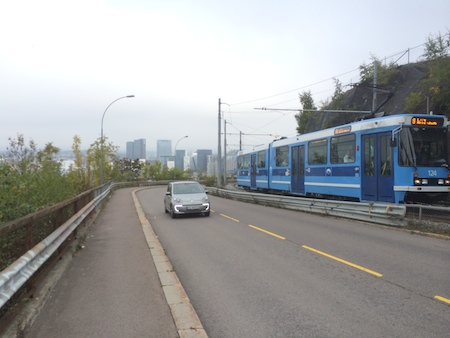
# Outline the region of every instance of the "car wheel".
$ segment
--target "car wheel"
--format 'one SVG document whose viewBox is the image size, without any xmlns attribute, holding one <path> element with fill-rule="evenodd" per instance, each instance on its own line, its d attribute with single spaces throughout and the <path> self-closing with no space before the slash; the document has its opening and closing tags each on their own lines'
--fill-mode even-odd
<svg viewBox="0 0 450 338">
<path fill-rule="evenodd" d="M 207 212 L 203 214 L 206 216 L 207 217 L 211 216 L 210 215 L 210 211 Z"/>
<path fill-rule="evenodd" d="M 166 207 L 164 203 L 164 209 L 165 213 L 168 213 L 169 212 Z"/>
<path fill-rule="evenodd" d="M 172 218 L 175 219 L 177 216 L 174 211 L 173 207 L 171 207 L 170 213 Z"/>
</svg>

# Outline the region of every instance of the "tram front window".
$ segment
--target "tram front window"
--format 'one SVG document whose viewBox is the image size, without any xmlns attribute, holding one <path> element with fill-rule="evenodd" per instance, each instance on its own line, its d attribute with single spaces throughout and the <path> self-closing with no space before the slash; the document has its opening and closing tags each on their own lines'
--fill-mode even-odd
<svg viewBox="0 0 450 338">
<path fill-rule="evenodd" d="M 447 166 L 448 153 L 447 144 L 447 139 L 448 135 L 446 129 L 422 128 L 413 127 L 415 128 L 403 128 L 399 136 L 399 164 L 403 166 Z"/>
</svg>

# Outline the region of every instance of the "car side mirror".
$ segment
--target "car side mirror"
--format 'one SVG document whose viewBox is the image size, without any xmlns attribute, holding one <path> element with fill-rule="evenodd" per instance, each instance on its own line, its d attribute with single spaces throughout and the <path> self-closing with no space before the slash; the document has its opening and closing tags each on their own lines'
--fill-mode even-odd
<svg viewBox="0 0 450 338">
<path fill-rule="evenodd" d="M 209 190 L 205 190 L 205 193 L 208 194 L 209 194 Z"/>
<path fill-rule="evenodd" d="M 168 191 L 167 190 L 165 194 L 168 196 L 170 196 L 172 194 Z"/>
</svg>

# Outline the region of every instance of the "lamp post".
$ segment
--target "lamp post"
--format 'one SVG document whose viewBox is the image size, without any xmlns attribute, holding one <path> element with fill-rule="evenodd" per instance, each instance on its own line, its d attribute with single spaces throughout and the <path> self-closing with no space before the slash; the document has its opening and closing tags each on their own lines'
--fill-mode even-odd
<svg viewBox="0 0 450 338">
<path fill-rule="evenodd" d="M 188 138 L 188 135 L 182 137 L 176 142 L 174 150 L 174 180 L 176 177 L 176 170 L 175 172 L 176 166 L 176 152 L 177 146 L 180 141 L 185 138 Z"/>
<path fill-rule="evenodd" d="M 134 95 L 128 95 L 126 96 L 125 96 L 118 98 L 110 103 L 106 108 L 102 116 L 101 123 L 101 141 L 100 139 L 101 147 L 101 185 L 103 185 L 104 181 L 104 144 L 103 129 L 103 125 L 104 117 L 109 107 L 114 103 L 119 100 L 126 98 L 134 98 Z"/>
</svg>

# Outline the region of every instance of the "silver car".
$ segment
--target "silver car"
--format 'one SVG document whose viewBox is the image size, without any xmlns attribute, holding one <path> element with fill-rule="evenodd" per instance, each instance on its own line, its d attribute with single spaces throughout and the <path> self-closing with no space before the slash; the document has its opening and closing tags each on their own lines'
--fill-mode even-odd
<svg viewBox="0 0 450 338">
<path fill-rule="evenodd" d="M 208 192 L 198 182 L 192 181 L 178 181 L 169 183 L 167 189 L 164 199 L 164 203 L 165 213 L 170 213 L 172 218 L 176 218 L 178 215 L 198 213 L 206 216 L 210 216 L 210 201 L 207 195 Z"/>
</svg>

